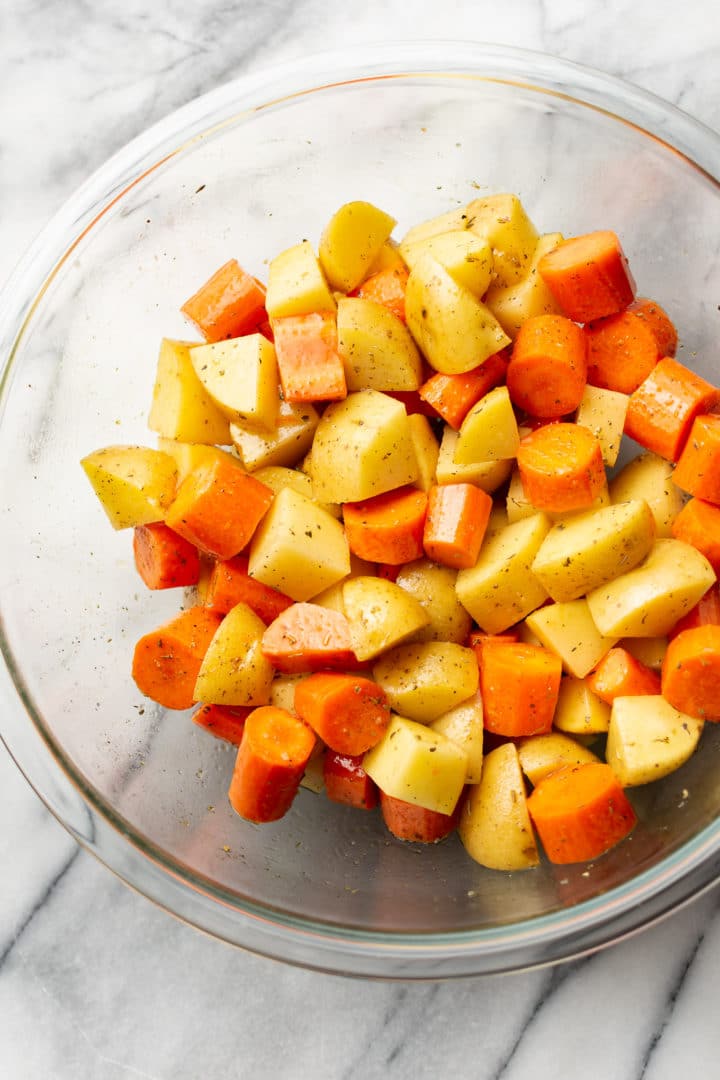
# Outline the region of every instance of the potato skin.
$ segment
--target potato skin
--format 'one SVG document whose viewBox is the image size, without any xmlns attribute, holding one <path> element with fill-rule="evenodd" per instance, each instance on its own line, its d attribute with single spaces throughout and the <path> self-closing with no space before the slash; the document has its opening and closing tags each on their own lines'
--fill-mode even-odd
<svg viewBox="0 0 720 1080">
<path fill-rule="evenodd" d="M 469 856 L 485 867 L 504 871 L 528 869 L 539 864 L 537 847 L 527 808 L 524 781 L 516 747 L 508 741 L 485 756 L 480 783 L 469 788 L 460 815 L 458 830 L 461 841 Z"/>
</svg>

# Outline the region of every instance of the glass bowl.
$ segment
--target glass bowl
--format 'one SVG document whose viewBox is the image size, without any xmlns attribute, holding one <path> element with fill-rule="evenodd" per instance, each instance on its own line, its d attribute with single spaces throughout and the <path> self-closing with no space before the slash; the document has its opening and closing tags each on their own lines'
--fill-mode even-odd
<svg viewBox="0 0 720 1080">
<path fill-rule="evenodd" d="M 403 978 L 451 976 L 510 970 L 572 957 L 622 936 L 674 908 L 714 881 L 720 861 L 720 784 L 718 727 L 708 724 L 700 750 L 684 768 L 660 783 L 631 793 L 641 821 L 630 839 L 593 864 L 511 874 L 486 871 L 466 857 L 457 838 L 427 849 L 390 839 L 377 814 L 360 814 L 302 790 L 288 818 L 263 828 L 239 820 L 226 800 L 234 752 L 194 727 L 185 714 L 169 713 L 142 699 L 129 676 L 134 640 L 178 611 L 178 594 L 147 593 L 135 577 L 129 533 L 113 533 L 77 462 L 87 452 L 110 443 L 154 443 L 146 425 L 159 339 L 189 334 L 178 307 L 229 256 L 263 278 L 268 256 L 305 237 L 316 240 L 329 215 L 347 199 L 367 199 L 398 217 L 398 230 L 489 191 L 515 191 L 541 231 L 612 228 L 621 236 L 642 293 L 659 301 L 679 323 L 685 361 L 716 380 L 720 281 L 720 138 L 665 102 L 614 79 L 543 55 L 465 43 L 417 43 L 316 57 L 238 79 L 184 107 L 136 139 L 90 178 L 41 235 L 0 297 L 0 343 L 3 360 L 0 599 L 2 616 L 1 725 L 6 745 L 35 790 L 73 835 L 125 881 L 176 915 L 219 938 L 286 961 L 335 972 Z"/>
</svg>

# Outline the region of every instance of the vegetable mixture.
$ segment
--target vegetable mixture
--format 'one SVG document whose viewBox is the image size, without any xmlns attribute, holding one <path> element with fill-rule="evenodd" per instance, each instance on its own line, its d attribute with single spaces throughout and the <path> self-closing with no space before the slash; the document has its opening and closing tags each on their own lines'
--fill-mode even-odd
<svg viewBox="0 0 720 1080">
<path fill-rule="evenodd" d="M 566 239 L 559 233 L 539 235 L 516 195 L 499 193 L 412 227 L 399 243 L 391 238 L 395 219 L 367 202 L 348 202 L 333 215 L 315 248 L 306 239 L 271 259 L 266 287 L 231 258 L 181 308 L 203 341 L 162 340 L 149 419 L 158 447 L 110 446 L 85 456 L 83 467 L 115 529 L 133 528 L 136 569 L 149 589 L 195 589 L 176 617 L 137 641 L 131 674 L 143 694 L 170 709 L 190 709 L 198 726 L 238 747 L 228 795 L 235 812 L 253 822 L 272 822 L 287 813 L 301 783 L 364 812 L 378 807 L 390 832 L 402 840 L 434 843 L 456 830 L 470 857 L 493 870 L 518 870 L 538 865 L 539 845 L 555 864 L 593 860 L 629 835 L 637 821 L 627 789 L 655 781 L 681 766 L 697 748 L 705 721 L 720 721 L 720 448 L 720 391 L 676 360 L 677 334 L 671 319 L 655 300 L 640 298 L 618 236 L 608 229 Z M 640 454 L 613 476 L 624 434 L 640 444 Z"/>
</svg>

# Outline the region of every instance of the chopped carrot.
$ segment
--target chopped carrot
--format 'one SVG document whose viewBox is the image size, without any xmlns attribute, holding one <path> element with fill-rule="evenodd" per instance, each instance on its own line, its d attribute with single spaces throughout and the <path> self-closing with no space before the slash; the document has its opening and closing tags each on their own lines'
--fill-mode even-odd
<svg viewBox="0 0 720 1080">
<path fill-rule="evenodd" d="M 363 754 L 381 739 L 390 721 L 390 710 L 384 690 L 376 683 L 364 677 L 337 672 L 318 672 L 303 679 L 296 684 L 294 702 L 296 712 L 319 736 L 331 750 L 354 756 Z"/>
<path fill-rule="evenodd" d="M 682 631 L 669 642 L 662 668 L 662 696 L 681 713 L 709 721 L 720 721 L 720 625 L 709 624 Z"/>
<path fill-rule="evenodd" d="M 192 716 L 194 723 L 216 737 L 238 746 L 241 741 L 246 718 L 253 709 L 253 706 L 225 706 L 217 704 L 202 704 Z"/>
<path fill-rule="evenodd" d="M 531 317 L 524 322 L 515 340 L 507 373 L 507 386 L 512 402 L 533 417 L 556 418 L 574 411 L 580 403 L 585 389 L 587 371 L 586 342 L 583 330 L 570 320 L 560 315 L 546 314 Z"/>
<path fill-rule="evenodd" d="M 196 585 L 200 576 L 200 562 L 197 548 L 162 522 L 134 527 L 133 550 L 136 567 L 142 579 L 149 588 L 155 590 Z"/>
<path fill-rule="evenodd" d="M 537 830 L 548 859 L 554 864 L 568 864 L 597 858 L 627 836 L 636 824 L 636 815 L 620 784 L 609 765 L 602 763 L 587 763 L 578 765 L 566 765 L 552 772 L 539 783 L 528 798 L 528 809 L 533 824 Z"/>
<path fill-rule="evenodd" d="M 304 315 L 285 316 L 271 320 L 278 367 L 284 399 L 290 402 L 310 402 L 342 399 L 348 396 L 343 362 L 338 352 L 338 343 L 336 317 L 335 312 L 317 312 Z"/>
<path fill-rule="evenodd" d="M 616 697 L 660 694 L 660 679 L 656 672 L 638 660 L 624 648 L 616 647 L 609 650 L 597 666 L 586 678 L 587 685 L 594 694 L 611 706 Z"/>
<path fill-rule="evenodd" d="M 227 559 L 237 554 L 246 546 L 273 499 L 272 490 L 250 475 L 228 455 L 204 463 L 186 477 L 179 487 L 175 499 L 166 512 L 166 524 L 201 550 L 220 559 Z"/>
<path fill-rule="evenodd" d="M 198 328 L 208 342 L 218 342 L 228 338 L 238 337 L 253 331 L 266 319 L 264 286 L 241 268 L 234 258 L 226 263 L 189 299 L 182 305 L 181 310 Z"/>
<path fill-rule="evenodd" d="M 358 667 L 358 662 L 352 650 L 349 625 L 347 619 L 341 612 L 310 603 L 301 602 L 294 604 L 279 615 L 268 627 L 263 636 L 262 652 L 278 671 L 289 674 L 311 671 L 321 668 L 345 669 Z"/>
<path fill-rule="evenodd" d="M 517 453 L 517 462 L 525 495 L 536 509 L 558 513 L 589 508 L 605 488 L 606 478 L 600 444 L 592 432 L 581 425 L 563 422 L 545 425 L 533 431 L 521 440 Z"/>
<path fill-rule="evenodd" d="M 433 374 L 420 388 L 419 395 L 429 405 L 454 429 L 458 431 L 470 409 L 487 393 L 505 380 L 509 362 L 509 350 L 503 350 L 492 355 L 477 367 L 463 374 Z"/>
<path fill-rule="evenodd" d="M 431 487 L 428 496 L 428 507 L 423 536 L 423 547 L 428 557 L 435 562 L 457 569 L 473 567 L 477 560 L 493 504 L 491 497 L 472 483 L 456 483 Z"/>
<path fill-rule="evenodd" d="M 674 356 L 677 349 L 678 339 L 676 329 L 672 321 L 662 307 L 653 300 L 646 298 L 637 298 L 627 309 L 644 321 L 654 334 L 657 344 L 659 357 Z"/>
<path fill-rule="evenodd" d="M 650 326 L 630 309 L 592 322 L 584 328 L 587 345 L 587 381 L 591 385 L 625 394 L 632 394 L 652 372 L 660 357 L 657 340 Z"/>
<path fill-rule="evenodd" d="M 381 270 L 369 277 L 356 289 L 352 291 L 350 295 L 372 300 L 385 306 L 402 321 L 405 322 L 405 294 L 409 273 L 407 268 L 396 266 Z"/>
<path fill-rule="evenodd" d="M 630 395 L 624 428 L 625 433 L 645 448 L 670 461 L 677 461 L 694 420 L 700 414 L 710 411 L 720 399 L 720 391 L 704 379 L 670 357 L 660 359 L 643 383 Z"/>
<path fill-rule="evenodd" d="M 380 791 L 380 803 L 383 819 L 387 828 L 396 838 L 406 841 L 422 843 L 435 843 L 445 838 L 457 827 L 458 815 L 457 809 L 450 815 L 416 805 L 386 794 Z"/>
<path fill-rule="evenodd" d="M 618 237 L 613 231 L 597 231 L 564 241 L 539 260 L 538 271 L 564 314 L 575 322 L 590 322 L 625 309 L 634 299 L 635 285 Z"/>
<path fill-rule="evenodd" d="M 688 493 L 713 504 L 720 505 L 720 415 L 702 415 L 695 418 L 684 448 L 679 457 L 673 476 L 674 483 Z"/>
<path fill-rule="evenodd" d="M 141 693 L 167 708 L 185 710 L 195 703 L 194 688 L 203 659 L 213 637 L 221 622 L 222 616 L 196 604 L 162 626 L 140 638 L 135 647 L 132 669 L 132 675 Z"/>
<path fill-rule="evenodd" d="M 229 800 L 234 810 L 241 816 L 251 821 L 262 823 L 279 819 L 288 811 L 297 792 L 307 763 L 315 746 L 315 735 L 303 721 L 286 710 L 275 706 L 261 706 L 251 711 L 246 720 L 242 739 L 239 747 L 229 791 Z"/>
<path fill-rule="evenodd" d="M 682 617 L 669 632 L 668 637 L 672 639 L 684 630 L 707 625 L 720 625 L 720 582 L 715 582 L 695 606 Z"/>
<path fill-rule="evenodd" d="M 251 577 L 248 573 L 248 560 L 246 556 L 239 555 L 227 560 L 218 560 L 214 564 L 209 577 L 204 603 L 211 609 L 226 614 L 238 603 L 242 602 L 249 606 L 267 626 L 282 612 L 293 604 L 293 600 L 277 590 Z"/>
<path fill-rule="evenodd" d="M 485 728 L 497 734 L 513 737 L 550 732 L 559 691 L 562 669 L 561 659 L 542 646 L 488 639 L 480 645 L 480 687 L 483 704 Z"/>
<path fill-rule="evenodd" d="M 421 490 L 406 486 L 370 498 L 361 502 L 343 504 L 343 517 L 346 535 L 350 549 L 358 557 L 373 562 L 398 565 L 423 557 L 423 532 L 427 510 L 427 495 Z"/>
<path fill-rule="evenodd" d="M 363 756 L 343 754 L 329 749 L 325 753 L 323 763 L 323 776 L 326 794 L 333 801 L 352 806 L 359 809 L 372 809 L 377 805 L 378 797 L 377 788 L 362 766 Z"/>
<path fill-rule="evenodd" d="M 671 528 L 672 536 L 695 547 L 707 558 L 716 574 L 720 576 L 720 507 L 693 497 L 686 503 L 672 523 Z"/>
<path fill-rule="evenodd" d="M 398 391 L 394 390 L 387 390 L 383 392 L 388 396 L 400 402 L 404 405 L 408 416 L 415 414 L 425 415 L 429 418 L 438 418 L 438 414 L 436 410 L 421 397 L 419 390 Z"/>
</svg>

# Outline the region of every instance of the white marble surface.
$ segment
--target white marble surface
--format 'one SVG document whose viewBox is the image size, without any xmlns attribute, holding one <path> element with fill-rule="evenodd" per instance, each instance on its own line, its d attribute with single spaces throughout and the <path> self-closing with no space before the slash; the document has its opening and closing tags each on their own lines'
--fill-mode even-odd
<svg viewBox="0 0 720 1080">
<path fill-rule="evenodd" d="M 122 1076 L 171 1080 L 349 1078 L 473 1076 L 476 1080 L 565 1077 L 592 1080 L 650 1080 L 719 1075 L 720 1030 L 714 1016 L 720 991 L 718 893 L 711 893 L 638 937 L 590 958 L 547 971 L 447 984 L 409 985 L 360 982 L 293 969 L 231 949 L 179 924 L 124 887 L 72 841 L 40 804 L 5 753 L 0 751 L 0 1074 L 6 1080 L 119 1080 Z M 665 96 L 715 127 L 720 127 L 720 21 L 713 1 L 583 0 L 444 1 L 370 0 L 351 7 L 312 0 L 266 0 L 265 4 L 122 0 L 4 0 L 0 11 L 0 282 L 35 234 L 87 173 L 141 129 L 191 98 L 252 67 L 349 42 L 454 36 L 541 49 L 603 68 Z"/>
</svg>

